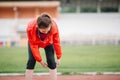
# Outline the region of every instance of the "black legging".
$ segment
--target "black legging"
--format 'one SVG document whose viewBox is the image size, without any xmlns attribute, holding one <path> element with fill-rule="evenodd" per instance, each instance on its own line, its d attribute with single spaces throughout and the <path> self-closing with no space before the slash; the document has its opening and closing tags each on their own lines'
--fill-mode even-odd
<svg viewBox="0 0 120 80">
<path fill-rule="evenodd" d="M 56 64 L 54 56 L 54 49 L 53 45 L 50 45 L 44 48 L 46 56 L 48 67 L 51 69 L 55 69 L 56 68 Z M 29 56 L 27 64 L 27 69 L 34 69 L 36 62 L 36 61 L 33 55 L 29 44 L 28 45 L 28 56 L 29 54 L 28 58 Z"/>
</svg>

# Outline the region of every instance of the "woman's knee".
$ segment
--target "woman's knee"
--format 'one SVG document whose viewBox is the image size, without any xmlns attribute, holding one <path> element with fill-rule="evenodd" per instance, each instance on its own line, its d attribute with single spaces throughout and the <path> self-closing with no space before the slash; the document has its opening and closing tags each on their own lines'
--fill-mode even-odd
<svg viewBox="0 0 120 80">
<path fill-rule="evenodd" d="M 27 65 L 27 69 L 34 69 L 36 62 L 35 60 L 28 60 Z"/>
<path fill-rule="evenodd" d="M 48 66 L 50 69 L 55 69 L 56 68 L 56 64 L 54 60 L 53 59 L 49 59 L 47 60 Z"/>
<path fill-rule="evenodd" d="M 50 45 L 46 47 L 45 50 L 47 60 L 48 66 L 50 69 L 55 69 L 56 67 L 56 65 L 54 55 L 54 49 L 53 45 Z"/>
</svg>

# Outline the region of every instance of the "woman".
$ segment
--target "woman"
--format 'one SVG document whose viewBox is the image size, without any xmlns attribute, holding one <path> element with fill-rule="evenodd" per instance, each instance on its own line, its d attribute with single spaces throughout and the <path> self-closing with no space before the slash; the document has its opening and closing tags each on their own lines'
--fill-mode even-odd
<svg viewBox="0 0 120 80">
<path fill-rule="evenodd" d="M 44 13 L 45 14 L 41 14 L 38 18 L 31 21 L 28 25 L 27 29 L 28 45 L 28 52 L 29 56 L 26 69 L 25 78 L 27 80 L 32 80 L 33 71 L 36 63 L 36 61 L 40 63 L 43 67 L 47 67 L 49 68 L 50 78 L 52 80 L 57 80 L 57 70 L 56 68 L 60 65 L 60 61 L 62 54 L 60 42 L 60 40 L 58 28 L 55 22 L 51 19 L 49 15 Z M 39 48 L 44 48 L 46 56 L 47 63 L 46 63 L 43 61 L 39 51 Z M 55 51 L 57 59 L 57 62 L 55 62 L 54 54 L 54 50 Z"/>
</svg>

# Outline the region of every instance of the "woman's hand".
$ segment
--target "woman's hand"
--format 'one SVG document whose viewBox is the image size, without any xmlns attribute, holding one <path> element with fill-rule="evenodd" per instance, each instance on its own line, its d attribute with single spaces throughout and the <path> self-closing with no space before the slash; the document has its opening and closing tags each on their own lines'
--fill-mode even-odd
<svg viewBox="0 0 120 80">
<path fill-rule="evenodd" d="M 48 65 L 44 62 L 42 61 L 39 63 L 43 66 L 42 67 L 46 68 L 47 66 Z"/>
<path fill-rule="evenodd" d="M 58 59 L 56 65 L 56 67 L 59 67 L 60 65 L 60 59 Z"/>
</svg>

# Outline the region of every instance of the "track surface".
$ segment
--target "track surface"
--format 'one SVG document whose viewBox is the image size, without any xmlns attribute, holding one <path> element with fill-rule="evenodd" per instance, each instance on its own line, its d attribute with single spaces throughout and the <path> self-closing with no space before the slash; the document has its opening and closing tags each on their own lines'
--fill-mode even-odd
<svg viewBox="0 0 120 80">
<path fill-rule="evenodd" d="M 120 75 L 60 75 L 59 77 L 58 75 L 58 80 L 120 80 Z M 24 77 L 25 76 L 0 76 L 0 80 L 25 80 Z M 33 80 L 50 80 L 49 77 L 50 76 L 38 76 L 34 75 L 33 78 Z"/>
</svg>

